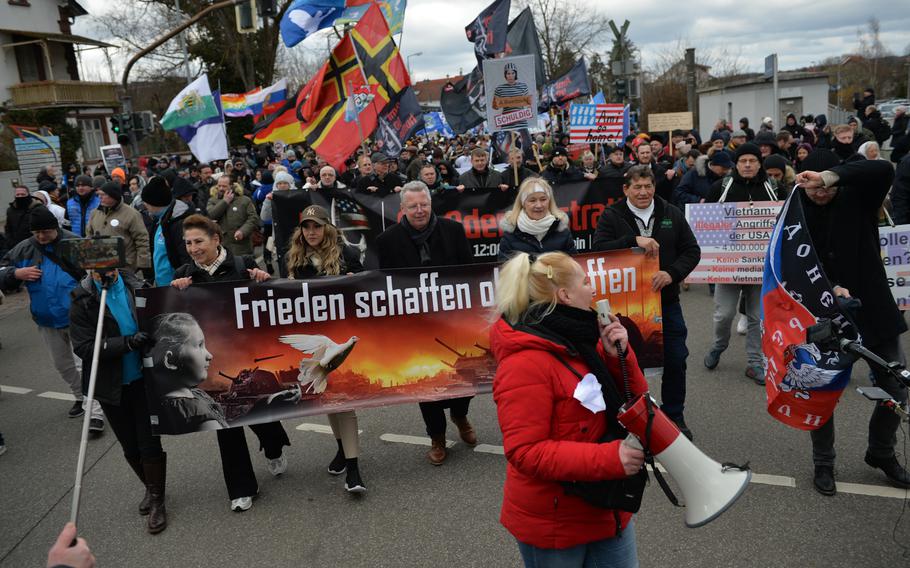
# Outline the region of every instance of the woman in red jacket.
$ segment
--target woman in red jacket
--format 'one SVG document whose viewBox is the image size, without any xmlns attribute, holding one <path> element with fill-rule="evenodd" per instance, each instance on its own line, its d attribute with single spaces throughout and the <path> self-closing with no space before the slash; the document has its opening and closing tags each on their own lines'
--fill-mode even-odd
<svg viewBox="0 0 910 568">
<path fill-rule="evenodd" d="M 645 459 L 642 452 L 618 441 L 600 443 L 608 428 L 608 420 L 615 422 L 616 398 L 623 388 L 620 364 L 615 344 L 618 340 L 626 358 L 631 390 L 635 394 L 647 391 L 647 385 L 628 344 L 627 332 L 614 316 L 611 324 L 602 327 L 590 306 L 595 292 L 582 268 L 569 256 L 557 251 L 534 258 L 522 252 L 505 264 L 500 272 L 497 293 L 497 313 L 502 316 L 491 328 L 491 345 L 498 364 L 493 391 L 507 459 L 507 473 L 500 521 L 517 540 L 526 567 L 638 566 L 634 531 L 630 513 L 595 507 L 575 495 L 566 494 L 563 482 L 619 479 L 638 473 Z M 591 410 L 574 397 L 580 382 L 594 385 L 607 384 L 611 380 L 618 389 L 604 389 L 611 402 L 604 401 L 607 413 L 586 401 Z"/>
</svg>

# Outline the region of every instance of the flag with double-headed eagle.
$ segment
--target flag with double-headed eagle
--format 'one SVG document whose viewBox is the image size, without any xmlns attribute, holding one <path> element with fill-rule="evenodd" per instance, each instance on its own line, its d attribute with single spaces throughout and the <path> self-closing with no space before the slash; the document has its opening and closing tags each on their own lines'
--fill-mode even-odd
<svg viewBox="0 0 910 568">
<path fill-rule="evenodd" d="M 771 237 L 766 256 L 762 286 L 762 347 L 768 362 L 766 377 L 767 411 L 776 419 L 789 426 L 804 430 L 816 430 L 829 420 L 843 391 L 849 382 L 854 357 L 816 344 L 807 343 L 806 331 L 821 318 L 830 319 L 842 335 L 854 339 L 858 337 L 856 328 L 841 310 L 814 247 L 805 218 L 801 190 L 795 188 L 781 210 Z"/>
</svg>

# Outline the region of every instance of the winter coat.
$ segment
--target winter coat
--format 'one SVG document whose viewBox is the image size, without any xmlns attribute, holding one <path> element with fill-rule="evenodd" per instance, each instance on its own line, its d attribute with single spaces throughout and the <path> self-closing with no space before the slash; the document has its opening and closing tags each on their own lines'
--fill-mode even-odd
<svg viewBox="0 0 910 568">
<path fill-rule="evenodd" d="M 436 227 L 428 240 L 431 259 L 430 266 L 466 265 L 475 261 L 462 224 L 443 217 L 438 217 Z M 418 248 L 411 239 L 406 228 L 399 223 L 390 227 L 377 237 L 375 243 L 379 258 L 379 268 L 405 268 L 422 266 Z"/>
<path fill-rule="evenodd" d="M 71 223 L 71 231 L 79 237 L 86 236 L 85 229 L 93 211 L 100 206 L 100 197 L 94 194 L 84 203 L 78 194 L 67 201 L 67 215 Z"/>
<path fill-rule="evenodd" d="M 348 273 L 358 273 L 363 271 L 364 269 L 360 259 L 360 251 L 351 245 L 346 245 L 340 242 L 339 244 L 342 248 L 342 254 L 339 275 L 345 275 Z M 293 274 L 293 279 L 311 279 L 327 275 L 310 263 L 305 266 L 296 268 Z"/>
<path fill-rule="evenodd" d="M 881 146 L 892 136 L 891 128 L 883 118 L 880 112 L 876 110 L 867 117 L 863 122 L 863 128 L 872 132 L 875 141 Z"/>
<path fill-rule="evenodd" d="M 871 96 L 866 96 L 861 99 L 855 98 L 853 102 L 854 109 L 855 109 L 860 117 L 865 116 L 866 107 L 875 105 L 875 99 L 874 95 L 869 95 Z"/>
<path fill-rule="evenodd" d="M 479 172 L 472 168 L 459 176 L 457 185 L 462 185 L 468 189 L 498 188 L 499 185 L 506 183 L 501 174 L 488 166 L 485 172 Z"/>
<path fill-rule="evenodd" d="M 891 142 L 892 148 L 891 161 L 898 164 L 902 159 L 910 150 L 910 132 L 908 132 L 908 124 L 910 124 L 910 114 L 904 114 L 895 118 L 891 130 L 892 138 Z"/>
<path fill-rule="evenodd" d="M 229 204 L 222 198 L 214 197 L 208 204 L 208 215 L 219 224 L 224 233 L 223 245 L 236 255 L 253 255 L 253 248 L 251 234 L 260 227 L 261 221 L 253 202 L 248 196 L 235 194 L 233 201 Z M 238 241 L 233 234 L 240 229 L 244 237 Z"/>
<path fill-rule="evenodd" d="M 794 124 L 789 124 L 788 120 L 785 120 L 785 124 L 782 128 L 783 131 L 791 132 L 789 133 L 798 141 L 802 140 L 805 136 L 805 129 L 798 123 L 794 114 L 791 113 L 786 116 L 787 119 L 794 118 Z"/>
<path fill-rule="evenodd" d="M 514 168 L 510 167 L 500 173 L 504 183 L 509 186 L 509 190 L 513 195 L 517 195 L 517 190 L 524 181 L 529 178 L 538 177 L 538 173 L 526 167 L 522 166 L 518 168 L 518 184 L 515 183 L 515 177 Z"/>
<path fill-rule="evenodd" d="M 30 224 L 31 214 L 31 210 L 41 205 L 41 202 L 36 198 L 32 196 L 26 208 L 20 208 L 15 206 L 15 200 L 10 203 L 6 213 L 5 230 L 5 234 L 7 242 L 6 246 L 11 247 L 31 237 Z"/>
<path fill-rule="evenodd" d="M 121 402 L 121 393 L 123 377 L 123 355 L 129 352 L 127 338 L 122 336 L 119 326 L 109 307 L 105 310 L 102 333 L 102 344 L 100 349 L 95 391 L 95 398 L 103 403 L 119 406 Z M 100 293 L 91 277 L 87 275 L 72 292 L 70 311 L 70 335 L 74 353 L 83 361 L 88 363 L 92 361 L 97 322 L 100 306 Z M 135 301 L 135 290 L 145 285 L 128 271 L 120 271 L 119 275 L 123 280 L 133 317 L 138 322 Z M 87 391 L 91 364 L 82 364 L 83 393 Z"/>
<path fill-rule="evenodd" d="M 150 238 L 141 213 L 121 202 L 110 208 L 100 207 L 93 212 L 88 224 L 87 235 L 118 236 L 123 238 L 126 256 L 126 263 L 133 272 L 139 269 L 151 267 Z"/>
<path fill-rule="evenodd" d="M 720 178 L 708 167 L 709 163 L 709 157 L 705 155 L 696 158 L 695 167 L 685 173 L 673 193 L 673 204 L 683 209 L 687 203 L 699 203 L 702 199 L 706 200 L 710 192 L 712 185 Z"/>
<path fill-rule="evenodd" d="M 564 168 L 557 168 L 552 163 L 545 167 L 541 175 L 551 186 L 575 182 L 584 181 L 584 177 L 582 171 L 570 163 Z"/>
<path fill-rule="evenodd" d="M 154 259 L 155 234 L 159 224 L 162 229 L 168 260 L 174 269 L 192 261 L 186 250 L 183 234 L 183 220 L 193 214 L 200 213 L 195 207 L 177 199 L 165 211 L 157 225 L 153 225 L 149 231 L 150 239 L 150 251 Z"/>
<path fill-rule="evenodd" d="M 910 153 L 900 160 L 896 168 L 893 184 L 890 194 L 890 199 L 892 207 L 892 217 L 895 224 L 906 224 L 910 223 Z"/>
<path fill-rule="evenodd" d="M 502 319 L 494 324 L 490 332 L 491 349 L 497 362 L 493 391 L 507 464 L 500 522 L 520 542 L 543 548 L 565 548 L 616 536 L 615 511 L 592 506 L 576 496 L 566 494 L 560 481 L 593 481 L 622 478 L 626 476 L 618 455 L 619 441 L 598 443 L 608 430 L 604 413 L 592 413 L 572 396 L 580 380 L 552 354 L 557 354 L 583 376 L 591 371 L 576 351 L 552 339 L 542 337 L 527 329 L 514 327 Z M 636 394 L 645 392 L 648 388 L 631 348 L 627 356 L 631 390 Z M 618 358 L 606 356 L 599 344 L 598 349 L 621 392 L 621 373 Z M 627 526 L 632 514 L 618 511 L 622 527 Z"/>
<path fill-rule="evenodd" d="M 191 277 L 194 285 L 199 284 L 217 282 L 246 281 L 252 280 L 247 270 L 260 267 L 251 256 L 236 256 L 227 248 L 227 252 L 225 260 L 218 267 L 212 275 L 205 270 L 200 268 L 192 261 L 179 267 L 175 271 L 175 279 L 187 277 Z"/>
<path fill-rule="evenodd" d="M 734 167 L 727 176 L 714 182 L 705 203 L 727 202 L 731 203 L 738 202 L 771 201 L 785 199 L 785 192 L 778 188 L 775 182 L 767 177 L 763 169 L 759 169 L 758 173 L 752 178 L 748 179 L 742 178 Z M 725 197 L 721 199 L 728 184 L 729 188 Z"/>
<path fill-rule="evenodd" d="M 562 218 L 556 218 L 542 239 L 538 240 L 535 236 L 524 232 L 504 217 L 500 223 L 502 235 L 499 245 L 498 260 L 503 261 L 507 260 L 517 253 L 522 252 L 538 255 L 546 252 L 561 251 L 571 255 L 577 252 L 567 216 L 563 215 Z"/>
<path fill-rule="evenodd" d="M 380 197 L 394 193 L 396 187 L 402 187 L 406 182 L 404 177 L 395 172 L 389 172 L 385 177 L 381 179 L 376 174 L 372 174 L 359 178 L 357 182 L 357 191 L 363 193 L 373 194 Z M 369 187 L 378 187 L 377 191 L 373 192 L 367 189 Z"/>
<path fill-rule="evenodd" d="M 896 305 L 888 284 L 882 260 L 878 226 L 878 212 L 888 192 L 894 175 L 892 165 L 886 160 L 860 160 L 834 167 L 829 170 L 839 176 L 838 191 L 833 200 L 826 206 L 817 206 L 808 199 L 804 200 L 807 224 L 827 276 L 832 285 L 842 286 L 863 303 L 855 319 L 866 346 L 874 346 L 895 337 L 909 329 Z"/>
<path fill-rule="evenodd" d="M 651 237 L 659 243 L 659 267 L 671 276 L 673 282 L 661 289 L 661 297 L 663 305 L 679 302 L 679 285 L 697 265 L 700 259 L 701 251 L 696 239 L 682 211 L 658 196 L 654 196 L 654 223 Z M 592 250 L 613 250 L 630 248 L 637 246 L 636 237 L 641 236 L 641 232 L 632 212 L 629 208 L 626 200 L 621 200 L 603 211 L 599 219 L 593 240 Z"/>
<path fill-rule="evenodd" d="M 13 247 L 0 262 L 0 289 L 11 290 L 17 288 L 23 283 L 14 276 L 15 269 L 36 266 L 43 272 L 39 280 L 25 283 L 30 299 L 30 309 L 33 320 L 41 327 L 60 329 L 69 327 L 70 292 L 78 285 L 78 281 L 61 267 L 45 255 L 45 251 L 53 251 L 61 239 L 78 238 L 72 233 L 60 228 L 57 241 L 42 247 L 33 235 Z"/>
</svg>

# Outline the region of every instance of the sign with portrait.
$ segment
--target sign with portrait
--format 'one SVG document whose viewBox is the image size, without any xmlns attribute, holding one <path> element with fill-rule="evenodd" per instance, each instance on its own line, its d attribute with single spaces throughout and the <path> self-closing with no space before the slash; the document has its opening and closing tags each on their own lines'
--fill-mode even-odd
<svg viewBox="0 0 910 568">
<path fill-rule="evenodd" d="M 486 111 L 488 127 L 491 132 L 525 129 L 535 125 L 537 120 L 537 91 L 534 55 L 524 55 L 494 59 L 483 60 L 484 87 L 487 99 Z"/>
</svg>

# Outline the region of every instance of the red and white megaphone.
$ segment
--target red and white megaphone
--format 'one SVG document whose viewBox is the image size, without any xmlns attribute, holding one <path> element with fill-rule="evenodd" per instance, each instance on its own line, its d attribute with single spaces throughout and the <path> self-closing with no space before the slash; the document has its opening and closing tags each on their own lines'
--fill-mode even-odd
<svg viewBox="0 0 910 568">
<path fill-rule="evenodd" d="M 705 455 L 684 436 L 673 422 L 655 404 L 646 392 L 622 408 L 617 418 L 620 423 L 632 436 L 623 443 L 632 443 L 641 449 L 641 440 L 647 440 L 650 433 L 650 453 L 659 461 L 678 484 L 683 494 L 686 508 L 685 523 L 690 528 L 700 527 L 714 520 L 726 510 L 742 495 L 749 483 L 752 475 L 750 470 L 724 466 Z M 649 412 L 654 412 L 649 433 L 648 430 Z"/>
</svg>

